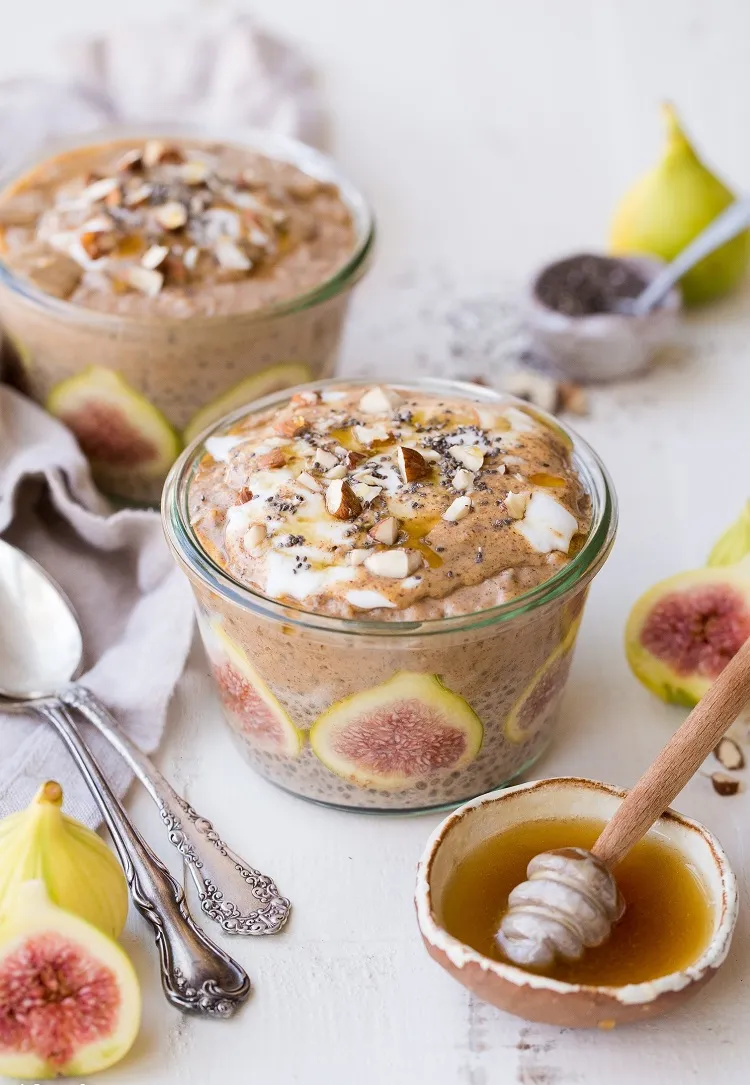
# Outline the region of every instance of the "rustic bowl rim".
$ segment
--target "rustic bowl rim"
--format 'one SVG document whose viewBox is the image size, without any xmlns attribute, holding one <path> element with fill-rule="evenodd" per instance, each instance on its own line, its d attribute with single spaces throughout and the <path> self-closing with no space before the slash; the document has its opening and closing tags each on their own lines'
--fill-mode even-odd
<svg viewBox="0 0 750 1085">
<path fill-rule="evenodd" d="M 478 965 L 482 970 L 519 987 L 565 995 L 584 992 L 602 995 L 624 1005 L 648 1004 L 668 992 L 677 992 L 699 981 L 710 970 L 716 970 L 726 960 L 737 918 L 739 897 L 737 881 L 726 854 L 718 839 L 702 824 L 670 808 L 655 822 L 670 821 L 697 833 L 708 846 L 715 863 L 721 887 L 721 898 L 713 904 L 720 921 L 707 946 L 696 960 L 686 968 L 648 981 L 620 986 L 573 984 L 527 972 L 517 967 L 488 958 L 451 935 L 436 920 L 432 905 L 431 874 L 434 861 L 449 835 L 462 820 L 480 807 L 511 800 L 514 795 L 552 788 L 564 790 L 582 788 L 623 799 L 628 790 L 612 784 L 584 777 L 560 776 L 526 782 L 479 796 L 460 806 L 441 821 L 428 840 L 418 865 L 415 898 L 418 925 L 425 940 L 441 952 L 459 970 L 470 964 Z"/>
</svg>

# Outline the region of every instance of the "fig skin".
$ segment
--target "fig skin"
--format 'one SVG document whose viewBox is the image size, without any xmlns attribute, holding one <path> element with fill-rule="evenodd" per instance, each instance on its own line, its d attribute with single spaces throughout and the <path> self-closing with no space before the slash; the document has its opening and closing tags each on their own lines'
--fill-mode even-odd
<svg viewBox="0 0 750 1085">
<path fill-rule="evenodd" d="M 129 903 L 128 886 L 122 869 L 114 854 L 97 834 L 62 812 L 63 793 L 59 783 L 49 781 L 42 785 L 27 808 L 0 821 L 0 918 L 4 914 L 20 884 L 35 879 L 42 880 L 53 903 L 79 916 L 113 938 L 119 937 L 126 923 Z"/>
<path fill-rule="evenodd" d="M 750 566 L 743 562 L 735 566 L 717 566 L 678 574 L 660 582 L 641 596 L 632 609 L 625 629 L 625 649 L 628 662 L 634 674 L 644 686 L 666 702 L 693 707 L 710 687 L 719 672 L 750 634 Z M 664 656 L 655 655 L 643 641 L 644 635 L 648 636 L 649 622 L 661 619 L 671 624 L 671 629 L 664 634 L 664 641 L 674 632 L 676 654 L 689 652 L 691 637 L 703 638 L 695 643 L 705 645 L 704 659 L 693 665 L 692 669 L 678 668 Z M 692 616 L 688 613 L 692 606 L 697 610 Z M 717 614 L 717 606 L 722 606 L 723 614 Z M 701 654 L 697 646 L 692 655 Z M 665 607 L 670 607 L 671 612 L 667 617 Z M 681 600 L 684 612 L 679 614 Z"/>
<path fill-rule="evenodd" d="M 275 753 L 291 758 L 299 757 L 305 742 L 305 734 L 298 729 L 285 709 L 252 665 L 244 652 L 229 636 L 217 620 L 205 620 L 201 615 L 199 625 L 224 707 L 236 722 L 236 727 L 247 741 L 257 749 Z M 243 689 L 248 689 L 258 701 L 260 711 L 266 713 L 275 728 L 275 735 L 264 735 L 261 731 L 254 733 L 251 719 L 243 722 L 242 705 L 233 703 L 242 698 Z"/>
<path fill-rule="evenodd" d="M 208 403 L 193 416 L 183 431 L 183 439 L 186 446 L 214 423 L 224 416 L 245 405 L 278 391 L 298 385 L 307 383 L 313 378 L 308 366 L 301 363 L 290 362 L 269 367 L 244 379 Z"/>
<path fill-rule="evenodd" d="M 91 367 L 61 382 L 52 389 L 46 404 L 48 411 L 69 426 L 78 439 L 83 451 L 89 459 L 95 479 L 106 488 L 136 470 L 140 476 L 157 479 L 166 474 L 181 450 L 181 440 L 164 415 L 117 372 L 98 366 Z"/>
<path fill-rule="evenodd" d="M 358 763 L 354 754 L 336 748 L 336 740 L 350 736 L 359 721 L 405 702 L 416 702 L 437 717 L 436 727 L 456 739 L 463 738 L 463 748 L 453 762 L 441 764 L 435 771 L 457 771 L 470 763 L 478 754 L 483 742 L 483 726 L 480 719 L 465 699 L 445 686 L 437 675 L 400 671 L 378 686 L 351 695 L 337 702 L 318 717 L 310 730 L 310 743 L 318 759 L 331 771 L 356 786 L 378 790 L 399 791 L 407 789 L 426 776 L 426 772 L 408 773 L 396 763 L 391 768 Z M 411 752 L 416 760 L 421 751 L 417 745 Z M 405 728 L 398 737 L 405 741 L 409 732 Z M 398 749 L 405 749 L 406 742 L 401 741 Z"/>
<path fill-rule="evenodd" d="M 52 903 L 42 881 L 34 880 L 20 884 L 0 921 L 0 1075 L 27 1081 L 43 1080 L 61 1075 L 83 1079 L 120 1061 L 129 1051 L 140 1028 L 141 1000 L 139 985 L 133 966 L 120 947 L 96 928 Z"/>
</svg>

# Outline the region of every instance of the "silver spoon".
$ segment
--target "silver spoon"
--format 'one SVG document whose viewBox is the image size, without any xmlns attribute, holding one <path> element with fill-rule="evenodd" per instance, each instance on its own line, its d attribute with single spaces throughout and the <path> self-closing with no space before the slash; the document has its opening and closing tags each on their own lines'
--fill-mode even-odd
<svg viewBox="0 0 750 1085">
<path fill-rule="evenodd" d="M 665 267 L 635 299 L 622 300 L 617 307 L 624 315 L 639 316 L 646 315 L 661 303 L 678 280 L 704 258 L 735 237 L 750 226 L 750 200 L 740 200 L 732 204 L 710 222 L 708 226 L 670 263 Z"/>
<path fill-rule="evenodd" d="M 20 551 L 0 541 L 0 694 L 17 705 L 22 702 L 52 725 L 81 772 L 109 830 L 123 866 L 135 906 L 153 928 L 160 957 L 162 983 L 167 999 L 182 1012 L 217 1018 L 231 1017 L 247 999 L 251 990 L 249 978 L 241 966 L 208 939 L 189 916 L 183 890 L 140 835 L 110 787 L 57 692 L 80 668 L 81 636 L 75 615 L 63 594 L 38 565 Z"/>
</svg>

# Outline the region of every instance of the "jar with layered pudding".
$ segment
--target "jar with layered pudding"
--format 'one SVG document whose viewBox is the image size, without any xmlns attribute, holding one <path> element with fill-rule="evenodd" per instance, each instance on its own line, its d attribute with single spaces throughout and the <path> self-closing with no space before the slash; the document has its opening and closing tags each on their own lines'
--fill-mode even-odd
<svg viewBox="0 0 750 1085">
<path fill-rule="evenodd" d="M 511 781 L 533 764 L 552 738 L 589 584 L 610 551 L 616 526 L 615 498 L 605 472 L 591 448 L 555 420 L 518 401 L 475 386 L 439 381 L 384 385 L 329 380 L 266 399 L 225 419 L 183 453 L 164 488 L 163 513 L 168 542 L 193 587 L 203 637 L 227 721 L 249 763 L 268 780 L 298 795 L 333 806 L 368 811 L 410 812 L 450 806 Z"/>
<path fill-rule="evenodd" d="M 103 489 L 118 499 L 157 503 L 168 469 L 184 445 L 228 411 L 265 395 L 333 372 L 351 289 L 366 269 L 373 241 L 372 218 L 361 196 L 326 156 L 295 142 L 266 134 L 218 137 L 171 129 L 168 133 L 118 132 L 63 146 L 0 181 L 0 309 L 5 361 L 14 381 L 73 429 Z"/>
</svg>

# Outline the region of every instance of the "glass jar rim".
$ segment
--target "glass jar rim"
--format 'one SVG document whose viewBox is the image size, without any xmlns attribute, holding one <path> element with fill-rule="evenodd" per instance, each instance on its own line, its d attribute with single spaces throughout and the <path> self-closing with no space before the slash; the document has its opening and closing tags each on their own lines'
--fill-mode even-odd
<svg viewBox="0 0 750 1085">
<path fill-rule="evenodd" d="M 326 280 L 307 291 L 285 300 L 255 309 L 228 314 L 182 317 L 138 316 L 101 312 L 49 295 L 15 273 L 0 255 L 0 282 L 31 304 L 48 308 L 65 319 L 99 323 L 109 327 L 121 324 L 204 325 L 235 320 L 250 322 L 262 321 L 305 310 L 328 300 L 354 285 L 364 273 L 376 240 L 376 226 L 372 210 L 361 192 L 340 169 L 333 158 L 299 140 L 267 130 L 241 127 L 233 130 L 196 125 L 171 123 L 167 124 L 114 125 L 47 142 L 40 151 L 0 172 L 0 192 L 11 186 L 34 168 L 64 152 L 119 140 L 137 140 L 145 138 L 178 139 L 193 139 L 232 145 L 259 152 L 296 166 L 313 177 L 336 184 L 354 222 L 356 237 L 354 249 L 344 264 Z"/>
<path fill-rule="evenodd" d="M 515 619 L 564 596 L 596 574 L 612 548 L 618 520 L 617 500 L 611 478 L 597 454 L 583 438 L 551 415 L 515 397 L 467 382 L 439 379 L 421 379 L 410 382 L 380 378 L 379 382 L 401 391 L 424 391 L 447 397 L 452 395 L 482 403 L 504 403 L 530 410 L 544 423 L 563 432 L 572 443 L 574 464 L 582 478 L 593 504 L 593 521 L 588 537 L 577 554 L 565 565 L 539 585 L 503 603 L 471 613 L 414 621 L 377 621 L 366 619 L 332 617 L 275 600 L 235 579 L 209 556 L 192 529 L 188 512 L 188 492 L 206 439 L 249 414 L 256 414 L 284 404 L 298 391 L 318 391 L 343 386 L 372 387 L 373 379 L 334 377 L 276 392 L 239 409 L 224 416 L 188 445 L 174 464 L 165 483 L 162 498 L 162 519 L 166 538 L 179 563 L 214 592 L 255 615 L 310 631 L 397 639 L 445 633 L 471 631 Z"/>
</svg>

